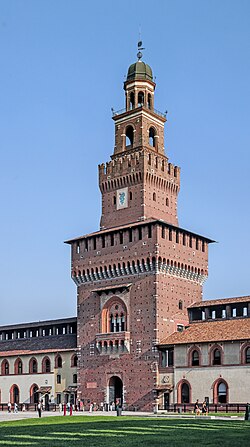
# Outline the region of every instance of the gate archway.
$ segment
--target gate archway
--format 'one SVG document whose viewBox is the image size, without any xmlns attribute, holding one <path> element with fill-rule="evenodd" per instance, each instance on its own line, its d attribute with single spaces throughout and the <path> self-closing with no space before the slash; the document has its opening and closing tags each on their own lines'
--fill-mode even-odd
<svg viewBox="0 0 250 447">
<path fill-rule="evenodd" d="M 121 379 L 117 376 L 112 376 L 109 381 L 108 388 L 109 386 L 109 402 L 122 405 L 123 403 L 123 383 Z"/>
<path fill-rule="evenodd" d="M 20 396 L 19 387 L 15 384 L 13 385 L 12 386 L 10 390 L 10 402 L 14 404 L 15 403 L 19 404 Z"/>
</svg>

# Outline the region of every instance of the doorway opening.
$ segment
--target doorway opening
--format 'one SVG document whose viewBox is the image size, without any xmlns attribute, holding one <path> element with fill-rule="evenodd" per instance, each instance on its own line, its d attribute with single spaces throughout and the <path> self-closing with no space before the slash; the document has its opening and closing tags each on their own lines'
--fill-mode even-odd
<svg viewBox="0 0 250 447">
<path fill-rule="evenodd" d="M 169 392 L 165 392 L 164 395 L 164 410 L 169 410 L 170 398 Z"/>
<path fill-rule="evenodd" d="M 117 376 L 112 376 L 109 381 L 109 403 L 114 403 L 121 406 L 123 403 L 123 383 L 121 379 Z"/>
</svg>

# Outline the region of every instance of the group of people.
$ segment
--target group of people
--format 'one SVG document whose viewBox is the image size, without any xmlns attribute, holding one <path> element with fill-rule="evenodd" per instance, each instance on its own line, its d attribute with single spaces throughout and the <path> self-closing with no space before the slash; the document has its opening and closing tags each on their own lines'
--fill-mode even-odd
<svg viewBox="0 0 250 447">
<path fill-rule="evenodd" d="M 206 401 L 203 401 L 202 406 L 200 409 L 199 400 L 197 399 L 195 404 L 194 407 L 194 412 L 198 417 L 201 414 L 206 416 L 208 413 L 208 409 Z"/>
<path fill-rule="evenodd" d="M 18 404 L 16 403 L 14 403 L 13 407 L 13 411 L 14 413 L 18 413 Z M 7 406 L 8 410 L 8 413 L 11 413 L 12 407 L 11 401 L 10 403 L 9 401 Z"/>
<path fill-rule="evenodd" d="M 116 406 L 115 402 L 106 403 L 102 402 L 101 402 L 99 406 L 98 404 L 94 402 L 90 402 L 89 407 L 89 412 L 98 411 L 115 411 L 116 407 Z"/>
</svg>

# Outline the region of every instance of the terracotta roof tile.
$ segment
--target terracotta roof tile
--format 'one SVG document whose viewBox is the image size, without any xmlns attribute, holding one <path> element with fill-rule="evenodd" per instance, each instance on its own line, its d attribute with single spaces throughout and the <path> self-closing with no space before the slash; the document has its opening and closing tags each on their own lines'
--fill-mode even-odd
<svg viewBox="0 0 250 447">
<path fill-rule="evenodd" d="M 76 348 L 72 348 L 60 349 L 62 348 L 58 349 L 59 350 L 54 349 L 34 350 L 18 350 L 4 351 L 0 351 L 0 357 L 20 356 L 23 355 L 35 355 L 49 353 L 56 353 L 63 352 L 76 351 Z"/>
<path fill-rule="evenodd" d="M 209 306 L 220 305 L 220 304 L 224 305 L 236 302 L 236 303 L 241 302 L 249 302 L 250 300 L 250 296 L 242 296 L 244 297 L 239 297 L 227 298 L 217 299 L 204 301 L 194 302 L 191 306 L 190 304 L 189 308 L 206 307 Z"/>
<path fill-rule="evenodd" d="M 215 242 L 215 241 L 211 239 L 180 227 L 171 224 L 160 219 L 150 218 L 149 218 L 142 221 L 137 221 L 132 223 L 104 229 L 91 233 L 84 235 L 69 240 L 63 241 L 67 244 L 71 244 L 79 240 L 95 236 L 99 236 L 104 234 L 107 233 L 116 232 L 120 230 L 141 226 L 145 226 L 151 223 L 163 224 L 169 228 L 171 228 L 175 229 L 179 231 L 182 231 L 191 235 L 196 236 L 200 238 L 209 243 L 211 243 Z"/>
<path fill-rule="evenodd" d="M 195 343 L 210 342 L 216 342 L 232 340 L 243 340 L 250 339 L 250 318 L 238 318 L 240 319 L 235 319 L 215 321 L 195 323 L 193 323 L 186 329 L 182 332 L 176 332 L 162 340 L 161 339 L 160 345 Z"/>
</svg>

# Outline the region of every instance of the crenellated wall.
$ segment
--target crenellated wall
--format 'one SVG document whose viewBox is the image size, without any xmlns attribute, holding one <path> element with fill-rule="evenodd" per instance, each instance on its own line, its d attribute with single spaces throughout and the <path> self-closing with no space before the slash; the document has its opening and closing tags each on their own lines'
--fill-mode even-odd
<svg viewBox="0 0 250 447">
<path fill-rule="evenodd" d="M 177 208 L 177 201 L 180 184 L 180 168 L 168 162 L 165 156 L 157 154 L 152 149 L 147 149 L 134 152 L 123 153 L 123 156 L 115 156 L 109 163 L 99 165 L 99 185 L 102 195 L 102 207 L 101 228 L 109 228 L 120 225 L 150 218 L 161 219 L 174 225 L 178 225 Z M 127 187 L 127 206 L 121 209 L 117 209 L 117 193 Z"/>
</svg>

